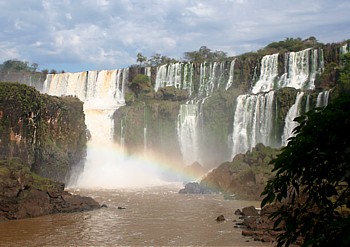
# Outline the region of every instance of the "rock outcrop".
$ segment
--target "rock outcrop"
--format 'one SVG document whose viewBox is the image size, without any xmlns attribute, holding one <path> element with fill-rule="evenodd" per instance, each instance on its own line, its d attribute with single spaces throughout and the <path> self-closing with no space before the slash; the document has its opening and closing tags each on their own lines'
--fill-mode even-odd
<svg viewBox="0 0 350 247">
<path fill-rule="evenodd" d="M 242 228 L 242 235 L 244 236 L 253 238 L 256 241 L 268 242 L 272 242 L 276 241 L 276 237 L 280 232 L 273 230 L 274 221 L 269 218 L 272 212 L 273 212 L 277 209 L 275 207 L 271 206 L 264 207 L 260 212 L 253 206 L 249 206 L 251 207 L 246 207 L 242 209 L 242 211 L 238 210 L 234 213 L 237 215 L 240 215 L 241 222 L 236 222 L 236 227 Z"/>
<path fill-rule="evenodd" d="M 234 198 L 252 200 L 260 200 L 260 195 L 264 188 L 268 179 L 272 176 L 271 170 L 273 166 L 268 163 L 279 153 L 279 150 L 264 146 L 263 144 L 259 144 L 251 151 L 249 151 L 245 154 L 240 154 L 235 156 L 232 162 L 226 162 L 222 164 L 217 168 L 208 173 L 205 178 L 203 178 L 200 184 L 203 186 L 208 187 L 227 195 L 235 195 Z"/>
<path fill-rule="evenodd" d="M 74 97 L 59 97 L 44 95 L 40 93 L 32 87 L 21 84 L 0 82 L 0 159 L 15 157 L 19 158 L 29 166 L 31 170 L 42 176 L 66 183 L 70 178 L 72 170 L 81 170 L 82 166 L 80 162 L 86 155 L 86 133 L 85 116 L 83 110 L 83 103 L 78 99 Z"/>
<path fill-rule="evenodd" d="M 100 204 L 91 198 L 77 195 L 73 195 L 64 190 L 64 184 L 41 177 L 30 171 L 30 167 L 24 163 L 19 159 L 0 160 L 0 221 L 16 219 L 20 219 L 40 216 L 57 213 L 63 213 L 74 212 L 100 208 Z"/>
<path fill-rule="evenodd" d="M 178 192 L 181 194 L 211 194 L 215 192 L 210 189 L 210 188 L 203 186 L 200 184 L 196 182 L 190 182 L 185 185 L 185 188 L 182 189 Z"/>
</svg>

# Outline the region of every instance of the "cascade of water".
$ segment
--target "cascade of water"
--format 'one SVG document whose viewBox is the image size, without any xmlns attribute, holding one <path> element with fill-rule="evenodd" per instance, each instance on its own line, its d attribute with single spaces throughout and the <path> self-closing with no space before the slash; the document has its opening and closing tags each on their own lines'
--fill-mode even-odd
<svg viewBox="0 0 350 247">
<path fill-rule="evenodd" d="M 285 73 L 280 79 L 278 83 L 278 88 L 288 87 L 292 87 L 298 89 L 314 89 L 315 86 L 314 83 L 316 75 L 323 70 L 323 53 L 319 54 L 319 49 L 309 49 L 311 48 L 296 52 L 290 52 L 286 54 L 285 61 Z"/>
<path fill-rule="evenodd" d="M 199 114 L 198 109 L 198 104 L 184 104 L 180 106 L 178 118 L 178 125 L 177 129 L 180 146 L 183 157 L 184 162 L 187 164 L 191 164 L 196 161 L 198 161 L 198 140 L 197 123 Z"/>
<path fill-rule="evenodd" d="M 267 55 L 262 58 L 261 65 L 261 70 L 259 79 L 256 83 L 252 90 L 252 94 L 256 94 L 260 92 L 267 92 L 273 89 L 274 89 L 275 78 L 277 77 L 278 73 L 278 54 L 275 54 L 271 55 Z"/>
<path fill-rule="evenodd" d="M 200 77 L 199 84 L 198 97 L 202 98 L 210 96 L 214 91 L 214 90 L 219 88 L 221 84 L 224 84 L 225 67 L 225 63 L 223 62 L 213 62 L 211 63 L 205 62 L 200 65 Z"/>
<path fill-rule="evenodd" d="M 145 67 L 145 75 L 147 75 L 150 79 L 151 77 L 151 67 Z"/>
<path fill-rule="evenodd" d="M 285 120 L 285 124 L 283 133 L 282 138 L 282 145 L 285 146 L 288 144 L 288 139 L 293 136 L 293 133 L 292 133 L 295 127 L 297 127 L 298 123 L 294 121 L 295 118 L 299 116 L 300 116 L 301 112 L 301 107 L 300 107 L 304 93 L 305 92 L 298 92 L 295 102 L 291 107 L 288 112 Z"/>
<path fill-rule="evenodd" d="M 349 53 L 350 51 L 350 44 L 347 43 L 345 44 L 344 45 L 340 47 L 340 54 L 342 54 Z"/>
<path fill-rule="evenodd" d="M 174 86 L 177 88 L 181 88 L 182 84 L 182 67 L 183 67 L 182 63 L 176 63 L 172 64 L 168 64 L 162 65 L 158 68 L 157 73 L 155 84 L 155 91 L 162 87 L 169 86 Z"/>
<path fill-rule="evenodd" d="M 310 95 L 308 94 L 307 93 L 306 100 L 305 112 L 308 112 L 310 109 Z"/>
<path fill-rule="evenodd" d="M 123 153 L 119 145 L 113 141 L 114 125 L 113 115 L 116 109 L 125 103 L 124 96 L 125 85 L 128 80 L 128 75 L 129 69 L 119 69 L 121 70 L 99 71 L 90 71 L 78 73 L 66 73 L 62 74 L 48 75 L 45 82 L 44 92 L 53 95 L 75 95 L 84 102 L 84 108 L 86 124 L 91 134 L 91 138 L 87 144 L 87 155 L 83 172 L 78 178 L 76 182 L 76 186 L 85 187 L 96 187 L 111 188 L 160 183 L 159 176 L 157 169 L 135 159 L 127 158 Z M 125 125 L 122 118 L 121 131 L 121 145 L 124 146 L 124 139 Z M 145 139 L 147 133 L 145 129 Z"/>
<path fill-rule="evenodd" d="M 328 90 L 326 91 L 320 92 L 317 97 L 316 106 L 317 107 L 323 107 L 327 105 L 328 104 L 329 96 L 330 91 Z"/>
<path fill-rule="evenodd" d="M 262 143 L 265 145 L 272 145 L 271 135 L 271 131 L 273 124 L 273 116 L 274 112 L 273 110 L 274 90 L 264 94 L 251 95 L 247 94 L 238 96 L 234 118 L 232 140 L 232 144 L 233 144 L 231 157 L 233 158 L 236 154 L 245 152 L 252 149 L 258 143 Z"/>
<path fill-rule="evenodd" d="M 123 151 L 124 149 L 125 142 L 125 138 L 124 134 L 125 136 L 124 129 L 124 122 L 122 117 L 121 119 L 121 123 L 120 138 L 120 144 Z"/>
<path fill-rule="evenodd" d="M 236 59 L 233 59 L 230 64 L 229 77 L 229 78 L 226 85 L 225 89 L 226 91 L 232 86 L 234 79 L 234 68 Z"/>
<path fill-rule="evenodd" d="M 71 95 L 76 96 L 85 103 L 83 108 L 90 108 L 94 109 L 99 108 L 116 108 L 119 106 L 124 104 L 124 87 L 128 78 L 128 68 L 124 69 L 116 70 L 90 71 L 73 73 L 51 74 L 48 75 L 44 83 L 43 92 L 52 95 L 60 96 L 63 95 Z"/>
<path fill-rule="evenodd" d="M 144 114 L 143 118 L 144 126 L 143 132 L 144 144 L 144 155 L 146 155 L 147 151 L 147 129 L 146 114 L 146 106 L 144 102 Z"/>
<path fill-rule="evenodd" d="M 189 93 L 189 95 L 192 95 L 193 87 L 193 81 L 194 69 L 193 64 L 189 63 L 186 63 L 184 66 L 184 75 L 182 89 L 187 90 Z"/>
</svg>

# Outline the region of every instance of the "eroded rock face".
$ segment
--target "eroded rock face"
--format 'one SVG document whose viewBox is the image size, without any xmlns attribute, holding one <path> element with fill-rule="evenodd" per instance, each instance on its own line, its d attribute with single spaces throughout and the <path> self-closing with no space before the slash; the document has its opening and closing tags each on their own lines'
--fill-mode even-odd
<svg viewBox="0 0 350 247">
<path fill-rule="evenodd" d="M 276 156 L 279 150 L 266 147 L 262 144 L 258 144 L 252 151 L 249 151 L 245 154 L 237 154 L 231 162 L 226 162 L 222 164 L 217 168 L 211 171 L 201 182 L 201 186 L 206 186 L 228 195 L 235 195 L 235 198 L 251 200 L 261 200 L 260 195 L 264 188 L 268 180 L 273 175 L 271 172 L 273 166 L 268 163 Z"/>
<path fill-rule="evenodd" d="M 81 170 L 83 165 L 79 168 L 80 161 L 86 156 L 86 141 L 87 143 L 85 118 L 83 110 L 83 104 L 78 98 L 72 97 L 58 97 L 41 94 L 32 87 L 21 84 L 0 82 L 0 159 L 16 157 L 20 158 L 23 162 L 30 166 L 30 169 L 40 175 L 63 182 L 68 182 L 72 170 Z"/>
<path fill-rule="evenodd" d="M 64 190 L 64 184 L 40 177 L 30 171 L 28 166 L 24 164 L 18 159 L 13 159 L 9 160 L 0 160 L 0 221 L 15 219 L 21 219 L 31 217 L 36 217 L 50 214 L 59 213 L 75 212 L 100 208 L 100 205 L 94 199 L 77 195 L 73 195 Z"/>
</svg>

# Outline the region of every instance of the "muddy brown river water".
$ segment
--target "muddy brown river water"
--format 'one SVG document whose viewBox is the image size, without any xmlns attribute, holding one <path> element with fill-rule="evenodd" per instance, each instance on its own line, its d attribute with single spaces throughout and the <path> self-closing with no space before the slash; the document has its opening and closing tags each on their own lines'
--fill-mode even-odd
<svg viewBox="0 0 350 247">
<path fill-rule="evenodd" d="M 142 188 L 110 190 L 101 189 L 91 190 L 70 190 L 71 192 L 94 197 L 100 204 L 105 204 L 109 207 L 93 211 L 79 213 L 61 214 L 15 221 L 0 222 L 0 246 L 7 246 L 274 246 L 270 243 L 256 242 L 249 238 L 242 237 L 240 228 L 234 228 L 233 220 L 238 219 L 234 212 L 237 208 L 253 205 L 259 206 L 259 202 L 232 200 L 224 200 L 222 195 L 188 195 L 178 194 L 179 185 L 173 185 Z M 225 215 L 226 221 L 219 223 L 214 219 L 221 214 Z"/>
</svg>

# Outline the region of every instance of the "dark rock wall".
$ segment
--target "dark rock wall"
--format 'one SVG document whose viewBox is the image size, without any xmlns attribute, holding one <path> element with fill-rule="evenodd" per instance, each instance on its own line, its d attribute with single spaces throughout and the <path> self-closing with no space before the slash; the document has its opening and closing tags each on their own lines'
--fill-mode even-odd
<svg viewBox="0 0 350 247">
<path fill-rule="evenodd" d="M 19 159 L 8 159 L 6 160 L 0 160 L 0 221 L 33 217 L 56 213 L 77 212 L 77 211 L 90 210 L 100 208 L 100 206 L 96 201 L 91 198 L 73 195 L 64 190 L 64 184 L 62 183 L 53 181 L 39 176 L 34 173 L 30 172 L 30 167 L 21 160 Z"/>
<path fill-rule="evenodd" d="M 268 179 L 272 177 L 271 171 L 273 166 L 269 164 L 272 159 L 276 158 L 276 155 L 281 151 L 267 147 L 262 144 L 258 144 L 252 151 L 249 151 L 245 154 L 237 154 L 231 162 L 225 162 L 208 174 L 201 180 L 201 186 L 204 187 L 210 188 L 218 192 L 221 192 L 228 195 L 234 195 L 234 198 L 250 200 L 256 200 L 260 199 L 260 195 L 264 188 Z"/>
<path fill-rule="evenodd" d="M 61 98 L 47 95 L 42 95 L 32 87 L 16 83 L 8 83 L 0 82 L 0 158 L 18 157 L 23 161 L 30 166 L 31 170 L 42 176 L 64 182 L 68 182 L 72 169 L 82 169 L 82 164 L 79 162 L 86 156 L 86 134 L 85 117 L 83 111 L 83 103 L 76 98 L 70 97 L 65 97 Z"/>
</svg>

